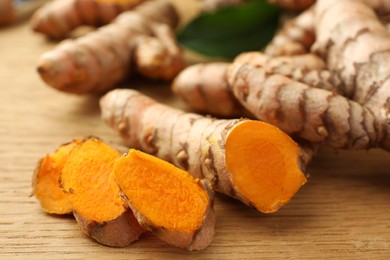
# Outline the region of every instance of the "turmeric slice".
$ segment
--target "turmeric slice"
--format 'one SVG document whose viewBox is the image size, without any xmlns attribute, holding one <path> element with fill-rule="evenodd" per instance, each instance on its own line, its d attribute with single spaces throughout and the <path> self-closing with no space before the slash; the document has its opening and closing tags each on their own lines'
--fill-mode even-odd
<svg viewBox="0 0 390 260">
<path fill-rule="evenodd" d="M 40 203 L 42 210 L 51 214 L 68 214 L 72 213 L 72 208 L 65 196 L 65 195 L 59 184 L 60 178 L 60 174 L 70 152 L 75 146 L 81 142 L 80 140 L 75 140 L 68 144 L 61 145 L 53 155 L 47 155 L 39 161 L 38 165 L 33 175 L 32 184 L 33 190 L 32 195 L 34 195 Z"/>
<path fill-rule="evenodd" d="M 131 211 L 127 207 L 126 203 L 120 195 L 118 187 L 113 177 L 112 172 L 114 161 L 120 157 L 120 153 L 103 142 L 95 138 L 89 138 L 77 145 L 70 153 L 63 168 L 61 175 L 61 185 L 65 193 L 66 197 L 71 205 L 76 219 L 82 231 L 87 235 L 104 245 L 115 247 L 123 247 L 128 245 L 137 240 L 144 230 L 139 225 Z"/>
<path fill-rule="evenodd" d="M 128 146 L 142 150 L 168 161 L 186 170 L 195 177 L 207 179 L 214 190 L 237 199 L 265 213 L 275 212 L 282 206 L 288 202 L 291 198 L 306 181 L 303 171 L 304 165 L 302 157 L 304 153 L 292 139 L 279 129 L 260 122 L 242 119 L 220 120 L 186 112 L 163 105 L 134 90 L 117 89 L 109 92 L 101 100 L 102 117 L 107 123 L 121 134 Z"/>
<path fill-rule="evenodd" d="M 115 161 L 114 170 L 115 180 L 128 199 L 129 205 L 135 214 L 141 226 L 155 234 L 161 239 L 172 245 L 191 250 L 198 250 L 206 248 L 211 242 L 214 235 L 215 217 L 213 206 L 213 200 L 211 195 L 198 179 L 193 178 L 190 174 L 180 169 L 169 163 L 155 157 L 139 151 L 131 149 L 128 154 Z"/>
</svg>

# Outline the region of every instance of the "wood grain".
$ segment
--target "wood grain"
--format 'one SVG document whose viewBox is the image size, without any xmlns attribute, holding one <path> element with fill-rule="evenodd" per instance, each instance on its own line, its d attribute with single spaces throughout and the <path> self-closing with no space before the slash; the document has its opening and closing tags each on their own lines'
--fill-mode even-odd
<svg viewBox="0 0 390 260">
<path fill-rule="evenodd" d="M 323 149 L 307 170 L 311 176 L 308 182 L 298 193 L 289 204 L 273 215 L 261 214 L 233 200 L 218 196 L 216 203 L 217 222 L 216 235 L 211 246 L 202 252 L 187 252 L 167 245 L 149 234 L 129 247 L 120 249 L 101 246 L 83 236 L 72 217 L 53 217 L 42 212 L 35 198 L 29 197 L 32 172 L 38 159 L 47 153 L 51 153 L 60 144 L 76 138 L 94 135 L 113 143 L 121 143 L 120 138 L 101 121 L 98 106 L 98 96 L 77 96 L 61 93 L 46 86 L 35 72 L 34 65 L 39 55 L 54 46 L 42 37 L 31 32 L 27 23 L 20 23 L 0 30 L 0 255 L 0 259 L 89 259 L 93 258 L 116 259 L 180 259 L 187 257 L 198 259 L 311 259 L 315 258 L 360 259 L 390 259 L 390 154 L 377 149 L 367 152 L 351 152 Z M 183 107 L 171 94 L 168 85 L 129 83 L 127 87 L 134 87 L 166 103 Z"/>
</svg>

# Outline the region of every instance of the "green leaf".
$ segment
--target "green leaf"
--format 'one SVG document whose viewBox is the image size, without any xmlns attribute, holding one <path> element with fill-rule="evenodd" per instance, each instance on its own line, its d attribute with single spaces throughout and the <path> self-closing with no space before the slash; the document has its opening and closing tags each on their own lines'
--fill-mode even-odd
<svg viewBox="0 0 390 260">
<path fill-rule="evenodd" d="M 246 4 L 222 9 L 212 13 L 206 13 L 199 16 L 193 20 L 184 28 L 178 34 L 178 40 L 179 44 L 196 52 L 209 56 L 216 56 L 229 58 L 233 58 L 242 52 L 258 50 L 262 49 L 266 44 L 270 42 L 274 35 L 278 26 L 280 8 L 270 4 L 265 0 L 259 1 L 251 1 Z"/>
</svg>

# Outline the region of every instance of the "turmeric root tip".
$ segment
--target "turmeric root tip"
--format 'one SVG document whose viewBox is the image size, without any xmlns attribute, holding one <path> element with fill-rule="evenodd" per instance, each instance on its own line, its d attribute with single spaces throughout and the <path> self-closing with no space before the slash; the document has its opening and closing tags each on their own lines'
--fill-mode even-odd
<svg viewBox="0 0 390 260">
<path fill-rule="evenodd" d="M 102 244 L 115 247 L 121 247 L 129 245 L 140 236 L 143 230 L 129 213 L 124 201 L 120 195 L 118 187 L 112 175 L 112 168 L 115 160 L 120 157 L 120 153 L 96 138 L 90 138 L 75 147 L 69 155 L 61 174 L 61 184 L 70 203 L 75 213 L 75 217 L 83 232 L 97 241 Z M 124 213 L 128 217 L 121 217 Z"/>
<path fill-rule="evenodd" d="M 227 138 L 226 145 L 226 161 L 227 167 L 232 176 L 233 182 L 236 186 L 237 190 L 256 208 L 260 211 L 266 213 L 276 212 L 281 206 L 287 203 L 290 199 L 306 181 L 305 175 L 301 172 L 301 166 L 298 159 L 299 149 L 298 145 L 287 135 L 274 126 L 258 121 L 245 121 L 232 129 Z"/>
<path fill-rule="evenodd" d="M 199 250 L 205 248 L 211 243 L 214 233 L 215 218 L 212 206 L 212 198 L 210 198 L 205 188 L 198 179 L 193 178 L 190 174 L 158 158 L 136 150 L 131 149 L 127 155 L 120 158 L 115 164 L 114 169 L 114 173 L 117 183 L 128 199 L 129 204 L 138 220 L 141 225 L 154 233 L 163 240 L 170 244 L 191 250 Z"/>
</svg>

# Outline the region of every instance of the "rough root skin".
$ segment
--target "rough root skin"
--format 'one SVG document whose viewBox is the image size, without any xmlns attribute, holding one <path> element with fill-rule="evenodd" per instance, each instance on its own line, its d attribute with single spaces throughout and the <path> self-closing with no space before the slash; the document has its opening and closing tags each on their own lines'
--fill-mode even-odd
<svg viewBox="0 0 390 260">
<path fill-rule="evenodd" d="M 284 56 L 304 54 L 309 52 L 311 47 L 315 40 L 314 23 L 314 11 L 312 7 L 297 16 L 285 22 L 284 23 L 281 28 L 276 34 L 272 40 L 267 46 L 264 51 L 266 55 L 275 56 Z"/>
<path fill-rule="evenodd" d="M 189 66 L 176 77 L 172 85 L 172 91 L 193 109 L 200 112 L 229 118 L 242 116 L 250 118 L 256 118 L 253 114 L 243 107 L 234 96 L 228 83 L 227 74 L 229 63 L 208 63 Z M 236 63 L 251 64 L 257 67 L 263 67 L 267 72 L 272 73 L 280 74 L 313 87 L 324 89 L 343 95 L 343 86 L 339 78 L 329 71 L 325 69 L 325 62 L 317 56 L 312 54 L 308 54 L 292 56 L 271 57 L 258 52 L 248 52 L 238 55 L 234 61 Z"/>
<path fill-rule="evenodd" d="M 325 89 L 346 97 L 347 93 L 344 93 L 344 86 L 339 77 L 330 71 L 326 69 L 326 65 L 322 59 L 316 55 L 310 53 L 306 54 L 291 56 L 280 56 L 276 57 L 268 56 L 259 52 L 249 52 L 238 55 L 233 62 L 240 63 L 249 64 L 262 67 L 269 73 L 279 74 L 316 88 Z"/>
<path fill-rule="evenodd" d="M 172 85 L 172 91 L 183 100 L 192 108 L 199 112 L 228 117 L 239 117 L 244 116 L 254 118 L 234 97 L 228 85 L 226 74 L 230 64 L 219 62 L 218 63 L 198 64 L 190 66 L 183 70 L 175 79 Z"/>
<path fill-rule="evenodd" d="M 61 91 L 77 94 L 98 93 L 105 93 L 118 83 L 129 77 L 136 70 L 149 76 L 167 79 L 176 75 L 182 68 L 183 59 L 180 51 L 176 45 L 171 33 L 172 28 L 177 25 L 178 16 L 172 5 L 163 1 L 146 1 L 130 11 L 124 12 L 108 25 L 101 27 L 97 30 L 75 40 L 65 40 L 57 47 L 41 56 L 37 64 L 37 70 L 44 81 L 49 85 Z M 148 48 L 140 45 L 144 37 L 153 37 L 162 47 L 163 53 L 157 52 L 158 59 L 156 64 L 156 54 L 150 55 L 141 53 L 142 49 L 151 52 Z M 134 55 L 138 57 L 142 54 L 149 58 L 138 65 Z M 154 29 L 164 23 L 164 31 Z M 160 33 L 155 36 L 156 30 Z M 149 69 L 144 73 L 145 67 Z M 176 49 L 171 46 L 175 45 Z"/>
<path fill-rule="evenodd" d="M 135 51 L 135 62 L 139 73 L 148 78 L 153 78 L 157 79 L 170 80 L 174 78 L 178 73 L 184 69 L 185 65 L 181 48 L 178 47 L 174 33 L 168 25 L 164 24 L 156 24 L 152 28 L 154 37 L 146 36 L 140 38 Z"/>
<path fill-rule="evenodd" d="M 232 181 L 232 173 L 227 169 L 225 153 L 229 153 L 225 149 L 226 142 L 238 126 L 245 125 L 244 129 L 249 126 L 252 121 L 243 119 L 221 120 L 185 112 L 162 105 L 134 90 L 122 90 L 118 89 L 109 92 L 100 101 L 102 118 L 112 127 L 120 133 L 129 147 L 137 148 L 170 162 L 186 170 L 197 178 L 204 178 L 208 180 L 214 190 L 240 200 L 249 205 L 253 205 L 253 201 L 258 198 L 246 198 L 237 187 Z M 257 209 L 262 212 L 274 212 L 290 199 L 285 197 L 282 203 L 276 205 L 274 201 L 281 201 L 277 198 L 273 198 L 269 205 Z M 297 175 L 293 182 L 299 183 L 294 188 L 288 196 L 292 196 L 305 181 L 301 179 L 303 175 L 300 170 L 294 170 L 286 175 Z M 292 156 L 295 165 L 299 157 L 298 152 L 286 152 L 286 157 Z M 276 132 L 282 136 L 287 136 L 276 128 L 272 128 L 271 132 Z M 280 181 L 285 177 L 278 178 L 282 176 L 279 172 L 275 172 L 275 177 Z M 282 183 L 287 186 L 283 189 L 289 190 L 289 183 Z M 249 174 L 255 175 L 263 173 L 255 171 Z M 288 169 L 296 169 L 300 167 L 296 165 Z M 246 150 L 245 154 L 254 152 Z M 266 190 L 268 186 L 260 187 Z M 272 193 L 271 197 L 279 195 Z M 256 129 L 263 126 L 256 125 Z M 233 138 L 231 142 L 238 142 Z M 283 193 L 281 197 L 287 195 Z M 289 139 L 288 143 L 293 142 Z"/>
<path fill-rule="evenodd" d="M 390 68 L 388 62 L 390 43 L 390 37 L 386 28 L 379 20 L 371 7 L 365 4 L 378 4 L 380 7 L 383 3 L 376 1 L 371 2 L 347 0 L 339 1 L 331 0 L 327 1 L 319 0 L 315 7 L 315 14 L 317 39 L 313 47 L 315 51 L 324 57 L 330 70 L 339 76 L 345 85 L 345 92 L 352 99 L 370 109 L 375 115 L 381 125 L 382 137 L 380 144 L 383 148 L 389 150 L 390 142 L 388 137 L 390 129 L 388 122 L 390 115 L 390 92 L 389 88 Z M 382 6 L 384 11 L 386 6 Z"/>
<path fill-rule="evenodd" d="M 129 209 L 116 219 L 107 222 L 101 223 L 91 220 L 86 219 L 75 211 L 74 210 L 73 214 L 82 232 L 87 236 L 93 239 L 99 243 L 106 246 L 115 247 L 125 247 L 129 245 L 139 239 L 140 237 L 146 230 L 140 226 L 132 211 Z"/>
<path fill-rule="evenodd" d="M 37 11 L 36 11 L 31 19 L 31 26 L 34 31 L 44 34 L 50 38 L 55 39 L 62 39 L 67 37 L 72 30 L 82 25 L 86 25 L 98 27 L 110 23 L 116 16 L 125 11 L 133 9 L 137 5 L 142 2 L 142 0 L 116 1 L 83 0 L 56 0 L 46 4 Z"/>
<path fill-rule="evenodd" d="M 377 146 L 382 134 L 375 118 L 370 110 L 341 96 L 325 90 L 313 88 L 278 74 L 270 74 L 262 68 L 247 64 L 234 63 L 229 70 L 229 83 L 240 102 L 258 118 L 277 126 L 289 134 L 316 143 L 324 143 L 334 148 L 359 149 L 367 149 Z"/>
</svg>

